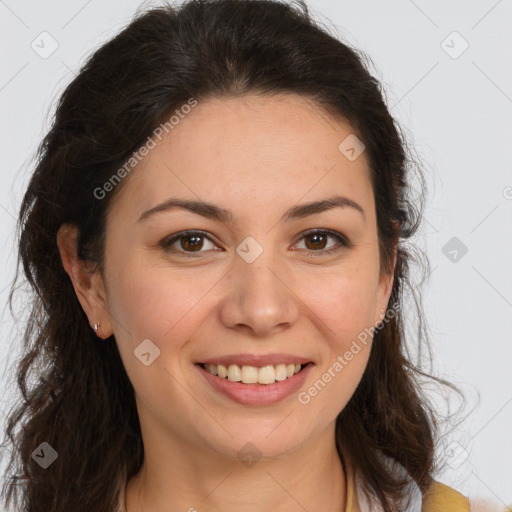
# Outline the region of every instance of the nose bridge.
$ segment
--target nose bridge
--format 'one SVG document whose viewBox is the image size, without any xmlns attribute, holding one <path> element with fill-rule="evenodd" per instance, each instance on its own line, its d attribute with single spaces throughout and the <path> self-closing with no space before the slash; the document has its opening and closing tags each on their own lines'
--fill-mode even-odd
<svg viewBox="0 0 512 512">
<path fill-rule="evenodd" d="M 295 321 L 297 314 L 297 309 L 294 303 L 294 295 L 287 286 L 284 266 L 280 264 L 278 252 L 271 246 L 270 237 L 266 238 L 265 248 L 263 242 L 258 242 L 254 237 L 247 237 L 236 248 L 237 254 L 233 265 L 231 279 L 232 287 L 229 292 L 229 297 L 223 311 L 223 319 L 227 326 L 233 327 L 242 325 L 260 335 L 266 335 L 275 328 L 284 324 L 290 324 Z"/>
</svg>

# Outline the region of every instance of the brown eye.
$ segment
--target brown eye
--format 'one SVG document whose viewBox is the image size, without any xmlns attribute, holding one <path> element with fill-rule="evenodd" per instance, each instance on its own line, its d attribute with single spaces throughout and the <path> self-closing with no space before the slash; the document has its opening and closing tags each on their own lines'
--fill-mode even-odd
<svg viewBox="0 0 512 512">
<path fill-rule="evenodd" d="M 208 241 L 214 248 L 215 246 L 211 240 L 204 233 L 197 231 L 191 231 L 189 232 L 181 232 L 164 241 L 161 245 L 166 250 L 177 253 L 198 253 L 207 252 L 202 250 L 204 247 L 205 241 Z"/>
<path fill-rule="evenodd" d="M 181 242 L 180 244 L 183 249 L 188 250 L 197 251 L 201 249 L 203 244 L 202 235 L 187 235 L 180 238 Z"/>
<path fill-rule="evenodd" d="M 306 242 L 306 247 L 311 250 L 320 250 L 325 249 L 326 244 L 328 236 L 322 233 L 321 234 L 315 233 L 313 234 L 309 234 L 304 237 L 305 240 L 311 240 L 311 243 Z"/>
<path fill-rule="evenodd" d="M 332 253 L 337 251 L 344 247 L 349 247 L 350 244 L 347 238 L 341 234 L 334 232 L 322 230 L 314 230 L 303 234 L 301 240 L 305 241 L 306 250 L 310 253 L 308 256 L 320 256 Z M 333 239 L 337 241 L 335 244 L 328 246 L 327 245 L 329 239 Z"/>
<path fill-rule="evenodd" d="M 215 245 L 210 238 L 204 232 L 198 231 L 187 231 L 178 233 L 160 243 L 160 245 L 167 251 L 184 256 L 198 256 L 209 250 L 217 250 Z M 305 240 L 305 249 L 310 257 L 326 255 L 338 251 L 344 247 L 351 247 L 350 243 L 346 237 L 340 233 L 323 230 L 314 230 L 303 234 L 300 241 Z M 338 243 L 328 245 L 328 239 L 334 240 Z M 211 243 L 211 247 L 205 249 L 205 244 Z"/>
</svg>

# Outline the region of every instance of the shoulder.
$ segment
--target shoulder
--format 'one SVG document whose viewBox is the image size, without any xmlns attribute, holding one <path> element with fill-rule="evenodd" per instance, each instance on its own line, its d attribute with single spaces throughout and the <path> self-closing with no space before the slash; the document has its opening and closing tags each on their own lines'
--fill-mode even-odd
<svg viewBox="0 0 512 512">
<path fill-rule="evenodd" d="M 470 506 L 469 499 L 454 489 L 446 485 L 436 481 L 434 481 L 429 489 L 423 497 L 422 512 L 470 512 Z"/>
</svg>

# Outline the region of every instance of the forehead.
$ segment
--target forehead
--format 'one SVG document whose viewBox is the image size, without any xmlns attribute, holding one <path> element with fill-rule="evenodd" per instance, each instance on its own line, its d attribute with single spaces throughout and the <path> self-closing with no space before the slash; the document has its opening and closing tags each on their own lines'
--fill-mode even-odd
<svg viewBox="0 0 512 512">
<path fill-rule="evenodd" d="M 257 200 L 263 208 L 265 202 L 312 200 L 339 192 L 363 204 L 373 199 L 365 152 L 351 162 L 340 150 L 340 144 L 356 134 L 348 123 L 333 117 L 311 100 L 301 96 L 280 94 L 273 96 L 214 97 L 201 101 L 186 114 L 181 114 L 173 128 L 161 136 L 161 140 L 154 138 L 156 144 L 129 175 L 118 200 L 121 205 L 140 203 L 140 209 L 149 207 L 171 195 L 212 201 L 218 204 L 226 203 L 244 205 Z"/>
</svg>

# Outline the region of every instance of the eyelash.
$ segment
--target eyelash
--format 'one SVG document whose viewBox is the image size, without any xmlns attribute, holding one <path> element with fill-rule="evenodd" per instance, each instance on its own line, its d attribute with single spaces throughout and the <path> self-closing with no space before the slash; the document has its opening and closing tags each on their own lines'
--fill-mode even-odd
<svg viewBox="0 0 512 512">
<path fill-rule="evenodd" d="M 338 251 L 344 248 L 348 248 L 352 246 L 348 239 L 343 235 L 334 231 L 315 229 L 303 232 L 299 241 L 308 236 L 316 234 L 320 234 L 327 235 L 337 240 L 338 244 L 329 249 L 316 251 L 308 251 L 307 257 L 315 257 L 327 255 Z M 161 242 L 161 246 L 167 251 L 180 254 L 193 258 L 198 257 L 201 253 L 206 251 L 189 252 L 171 247 L 173 243 L 188 236 L 201 235 L 214 243 L 208 235 L 204 231 L 196 230 L 187 230 L 176 234 L 168 238 Z"/>
</svg>

